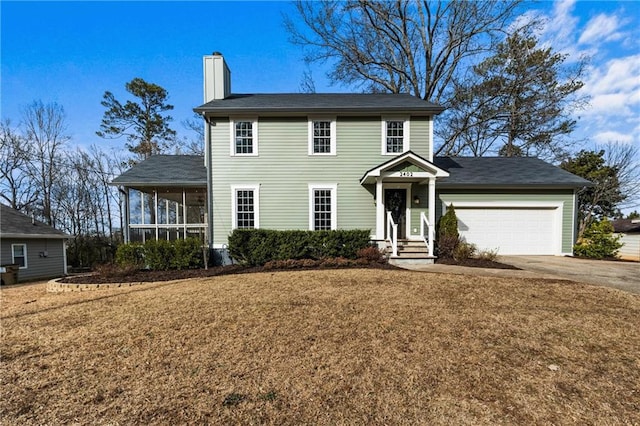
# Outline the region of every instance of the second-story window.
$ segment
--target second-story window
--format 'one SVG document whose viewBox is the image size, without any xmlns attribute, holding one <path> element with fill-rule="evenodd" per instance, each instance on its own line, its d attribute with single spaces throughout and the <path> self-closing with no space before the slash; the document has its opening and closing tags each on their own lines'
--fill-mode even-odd
<svg viewBox="0 0 640 426">
<path fill-rule="evenodd" d="M 400 119 L 383 119 L 383 129 L 382 154 L 397 154 L 405 152 L 409 150 L 408 125 L 408 120 Z"/>
<path fill-rule="evenodd" d="M 335 118 L 309 118 L 309 155 L 335 155 L 336 149 L 336 123 Z"/>
<path fill-rule="evenodd" d="M 231 156 L 254 156 L 258 154 L 257 139 L 257 120 L 243 119 L 237 119 L 235 120 L 231 120 Z"/>
</svg>

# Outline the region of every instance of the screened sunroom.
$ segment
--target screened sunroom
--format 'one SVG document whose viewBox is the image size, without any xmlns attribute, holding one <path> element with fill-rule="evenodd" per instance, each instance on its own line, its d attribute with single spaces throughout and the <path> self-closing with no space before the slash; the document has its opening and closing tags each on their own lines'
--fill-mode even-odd
<svg viewBox="0 0 640 426">
<path fill-rule="evenodd" d="M 206 170 L 202 156 L 154 155 L 133 167 L 113 180 L 112 184 L 118 186 L 122 197 L 124 225 L 123 234 L 125 242 L 144 242 L 151 239 L 177 240 L 193 237 L 207 244 L 207 201 Z"/>
</svg>

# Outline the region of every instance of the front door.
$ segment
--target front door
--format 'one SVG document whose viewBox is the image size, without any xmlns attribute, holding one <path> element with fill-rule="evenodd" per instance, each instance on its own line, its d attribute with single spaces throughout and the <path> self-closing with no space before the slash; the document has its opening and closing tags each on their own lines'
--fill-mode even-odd
<svg viewBox="0 0 640 426">
<path fill-rule="evenodd" d="M 398 239 L 406 239 L 406 203 L 407 193 L 406 189 L 384 189 L 384 203 L 386 212 L 391 212 L 392 219 L 398 226 Z"/>
</svg>

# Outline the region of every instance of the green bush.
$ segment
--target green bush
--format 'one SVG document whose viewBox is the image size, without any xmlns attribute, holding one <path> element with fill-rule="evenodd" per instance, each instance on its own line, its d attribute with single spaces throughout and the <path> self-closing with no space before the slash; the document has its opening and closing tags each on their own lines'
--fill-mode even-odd
<svg viewBox="0 0 640 426">
<path fill-rule="evenodd" d="M 229 252 L 231 257 L 239 263 L 256 266 L 273 261 L 295 259 L 316 259 L 341 257 L 351 259 L 356 259 L 358 250 L 368 246 L 370 241 L 370 230 L 364 230 L 298 231 L 300 230 L 279 231 L 262 229 L 235 229 L 229 237 Z"/>
<path fill-rule="evenodd" d="M 193 238 L 173 241 L 161 240 L 150 240 L 142 244 L 137 243 L 125 244 L 119 246 L 116 255 L 116 261 L 118 265 L 125 266 L 134 266 L 140 268 L 144 267 L 154 270 L 185 269 L 202 267 L 204 263 L 202 250 L 200 240 Z"/>
<path fill-rule="evenodd" d="M 621 237 L 613 235 L 614 230 L 612 225 L 606 218 L 601 221 L 595 222 L 588 226 L 580 240 L 574 246 L 574 253 L 576 256 L 601 259 L 606 258 L 615 257 L 622 245 L 619 241 Z"/>
<path fill-rule="evenodd" d="M 121 266 L 140 267 L 144 267 L 144 245 L 137 243 L 132 243 L 128 244 L 121 244 L 118 248 L 116 252 L 116 263 Z"/>
<path fill-rule="evenodd" d="M 452 258 L 456 249 L 460 243 L 457 218 L 453 204 L 451 204 L 444 215 L 440 219 L 437 225 L 437 237 L 436 244 L 438 255 L 444 258 Z"/>
</svg>

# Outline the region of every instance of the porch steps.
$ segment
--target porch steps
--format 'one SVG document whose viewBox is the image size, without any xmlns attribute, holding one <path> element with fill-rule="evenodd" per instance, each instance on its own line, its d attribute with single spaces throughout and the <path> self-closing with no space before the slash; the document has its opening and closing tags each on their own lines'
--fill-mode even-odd
<svg viewBox="0 0 640 426">
<path fill-rule="evenodd" d="M 389 255 L 389 263 L 399 267 L 418 264 L 422 265 L 427 264 L 433 264 L 437 256 L 429 256 L 427 248 L 423 241 L 402 240 L 398 240 L 398 255 L 396 256 Z M 391 253 L 392 249 L 388 243 L 386 252 Z"/>
</svg>

